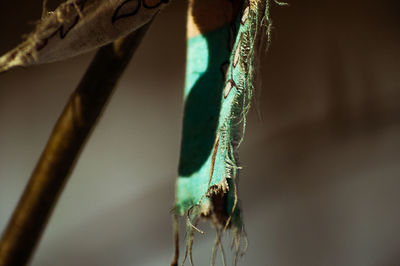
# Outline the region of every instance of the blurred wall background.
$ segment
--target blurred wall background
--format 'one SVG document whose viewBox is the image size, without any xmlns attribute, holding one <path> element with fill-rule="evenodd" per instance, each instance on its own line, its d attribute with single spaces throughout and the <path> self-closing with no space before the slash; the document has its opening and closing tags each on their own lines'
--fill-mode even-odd
<svg viewBox="0 0 400 266">
<path fill-rule="evenodd" d="M 240 265 L 297 266 L 400 266 L 400 218 L 398 205 L 400 181 L 400 74 L 400 3 L 395 0 L 327 0 L 323 1 L 291 0 L 289 8 L 273 7 L 272 14 L 275 25 L 270 49 L 263 59 L 262 84 L 250 115 L 245 141 L 240 150 L 241 162 L 244 168 L 241 174 L 240 191 L 246 227 L 250 243 Z M 121 81 L 101 120 L 87 145 L 63 193 L 32 261 L 33 266 L 69 265 L 169 265 L 173 250 L 170 210 L 174 196 L 174 184 L 179 153 L 182 110 L 182 93 L 184 74 L 186 0 L 176 0 L 156 20 Z M 79 81 L 92 57 L 92 53 L 63 62 L 12 71 L 0 77 L 0 231 L 4 228 L 55 123 L 68 97 Z M 23 34 L 28 32 L 41 13 L 41 0 L 4 1 L 0 1 L 0 53 L 4 53 L 20 42 Z M 215 233 L 204 223 L 199 226 L 207 231 L 206 236 L 196 235 L 194 254 L 196 265 L 209 265 Z"/>
</svg>

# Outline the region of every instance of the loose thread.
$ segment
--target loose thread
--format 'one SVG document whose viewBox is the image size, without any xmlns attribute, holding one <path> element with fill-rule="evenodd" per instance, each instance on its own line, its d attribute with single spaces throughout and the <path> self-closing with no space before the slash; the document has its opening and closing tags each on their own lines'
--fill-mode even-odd
<svg viewBox="0 0 400 266">
<path fill-rule="evenodd" d="M 174 249 L 175 247 L 174 255 L 173 259 L 171 263 L 171 266 L 176 266 L 178 265 L 179 255 L 179 220 L 177 214 L 173 215 L 173 226 L 174 244 Z"/>
</svg>

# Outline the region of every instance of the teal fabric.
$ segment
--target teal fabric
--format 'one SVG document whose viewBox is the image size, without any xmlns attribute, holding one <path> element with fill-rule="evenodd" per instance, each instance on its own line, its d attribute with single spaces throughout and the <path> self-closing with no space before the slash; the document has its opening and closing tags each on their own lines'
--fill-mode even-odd
<svg viewBox="0 0 400 266">
<path fill-rule="evenodd" d="M 228 25 L 224 27 L 203 35 L 196 36 L 188 40 L 187 53 L 187 62 L 186 77 L 184 95 L 185 103 L 184 116 L 179 173 L 176 190 L 177 208 L 178 214 L 182 215 L 191 207 L 199 203 L 207 192 L 212 162 L 213 149 L 221 118 L 222 94 L 225 79 L 222 67 L 228 62 L 230 56 L 229 45 L 230 34 L 229 30 L 230 26 Z M 212 186 L 222 181 L 225 176 L 224 160 L 220 154 L 217 154 L 216 158 L 214 174 L 211 183 Z"/>
<path fill-rule="evenodd" d="M 250 9 L 249 1 L 245 1 L 241 13 L 236 22 L 211 32 L 189 39 L 187 49 L 186 81 L 184 95 L 185 104 L 179 173 L 176 184 L 176 199 L 175 208 L 176 214 L 182 216 L 187 213 L 187 240 L 185 258 L 189 250 L 190 259 L 193 242 L 194 230 L 201 231 L 195 226 L 199 216 L 203 215 L 210 218 L 216 229 L 217 236 L 213 251 L 213 265 L 217 248 L 222 248 L 220 237 L 229 226 L 232 231 L 234 252 L 234 265 L 247 246 L 247 239 L 242 220 L 238 195 L 238 173 L 240 168 L 237 159 L 237 151 L 242 141 L 246 124 L 246 117 L 252 100 L 258 65 L 258 57 L 265 39 L 269 40 L 269 34 L 271 27 L 268 1 L 261 1 L 253 2 Z"/>
<path fill-rule="evenodd" d="M 238 173 L 239 167 L 237 161 L 236 151 L 241 142 L 246 124 L 246 117 L 252 98 L 257 61 L 256 53 L 259 49 L 262 38 L 263 19 L 266 13 L 265 5 L 255 12 L 246 7 L 238 18 L 236 22 L 211 32 L 188 39 L 185 93 L 185 103 L 179 174 L 176 185 L 176 211 L 178 215 L 183 215 L 193 207 L 199 207 L 200 212 L 204 210 L 203 206 L 209 206 L 211 192 L 225 196 L 224 211 L 228 222 L 232 222 L 235 228 L 240 229 L 242 225 L 240 215 L 237 192 Z"/>
</svg>

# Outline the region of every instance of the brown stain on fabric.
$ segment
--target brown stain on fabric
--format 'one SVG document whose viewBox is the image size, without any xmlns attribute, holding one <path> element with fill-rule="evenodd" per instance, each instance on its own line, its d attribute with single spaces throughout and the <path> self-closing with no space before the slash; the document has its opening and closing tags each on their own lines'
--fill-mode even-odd
<svg viewBox="0 0 400 266">
<path fill-rule="evenodd" d="M 188 38 L 203 34 L 219 28 L 229 23 L 236 18 L 241 6 L 243 0 L 190 0 L 189 5 L 188 11 L 187 34 Z"/>
</svg>

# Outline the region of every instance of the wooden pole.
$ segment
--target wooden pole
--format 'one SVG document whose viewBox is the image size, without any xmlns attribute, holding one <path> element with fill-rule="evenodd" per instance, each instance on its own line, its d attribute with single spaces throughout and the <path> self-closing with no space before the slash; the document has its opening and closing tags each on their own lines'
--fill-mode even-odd
<svg viewBox="0 0 400 266">
<path fill-rule="evenodd" d="M 44 150 L 34 170 L 19 202 L 2 236 L 0 244 L 0 266 L 12 266 L 27 265 L 39 241 L 63 188 L 69 177 L 84 145 L 105 107 L 119 79 L 141 41 L 150 23 L 126 37 L 99 49 L 79 85 L 70 98 L 55 126 Z"/>
</svg>

